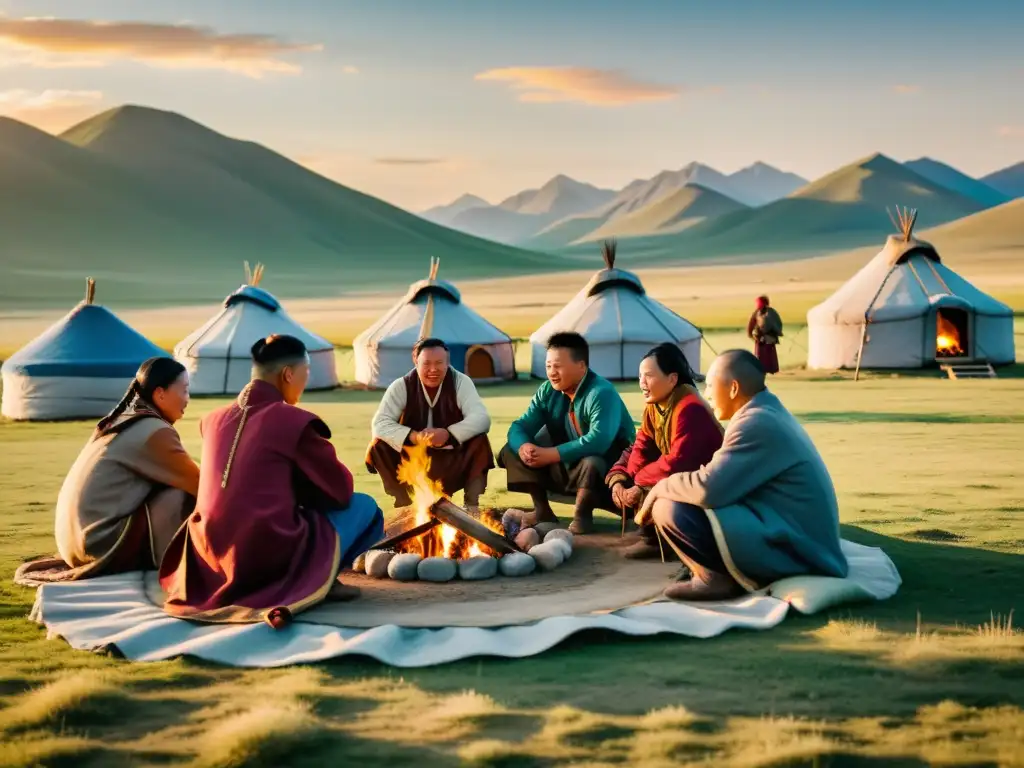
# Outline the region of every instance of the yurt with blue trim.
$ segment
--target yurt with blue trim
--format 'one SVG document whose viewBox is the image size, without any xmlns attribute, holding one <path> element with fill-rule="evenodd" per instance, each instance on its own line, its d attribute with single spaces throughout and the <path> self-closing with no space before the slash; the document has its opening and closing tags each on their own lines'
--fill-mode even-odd
<svg viewBox="0 0 1024 768">
<path fill-rule="evenodd" d="M 246 282 L 225 298 L 219 311 L 203 325 L 176 345 L 174 357 L 187 368 L 190 379 L 190 392 L 195 395 L 236 395 L 251 381 L 252 371 L 251 347 L 258 340 L 274 334 L 291 335 L 301 340 L 306 346 L 310 361 L 310 371 L 307 390 L 332 389 L 338 385 L 333 344 L 303 327 L 291 317 L 273 295 L 259 286 L 263 276 L 264 266 L 258 263 L 253 270 L 245 262 Z"/>
<path fill-rule="evenodd" d="M 653 347 L 666 342 L 674 344 L 682 351 L 694 372 L 700 375 L 702 330 L 647 294 L 644 286 L 637 274 L 615 267 L 617 246 L 613 239 L 602 244 L 602 254 L 606 268 L 596 273 L 568 304 L 530 336 L 531 354 L 531 376 L 544 379 L 547 341 L 556 332 L 578 332 L 589 344 L 590 368 L 608 380 L 624 380 L 637 378 L 640 361 Z"/>
<path fill-rule="evenodd" d="M 412 284 L 404 297 L 387 311 L 381 318 L 355 339 L 354 347 L 357 381 L 373 388 L 383 388 L 407 374 L 412 366 L 412 348 L 419 339 L 429 337 L 441 338 L 449 348 L 451 366 L 469 376 L 477 383 L 491 383 L 514 379 L 516 374 L 512 339 L 464 303 L 457 288 L 451 283 L 437 278 L 439 259 L 432 257 L 429 277 Z"/>
<path fill-rule="evenodd" d="M 95 280 L 88 278 L 85 298 L 74 309 L 3 363 L 0 372 L 3 383 L 1 415 L 14 420 L 58 420 L 101 417 L 110 411 L 122 398 L 129 383 L 143 362 L 153 356 L 170 356 L 124 322 L 106 307 L 95 304 Z"/>
</svg>

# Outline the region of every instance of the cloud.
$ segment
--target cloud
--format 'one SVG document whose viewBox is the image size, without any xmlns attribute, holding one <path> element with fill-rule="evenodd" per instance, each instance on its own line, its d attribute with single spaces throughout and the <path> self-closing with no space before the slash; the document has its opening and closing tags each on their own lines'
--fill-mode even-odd
<svg viewBox="0 0 1024 768">
<path fill-rule="evenodd" d="M 49 90 L 39 91 L 31 91 L 23 89 L 15 89 L 0 92 L 0 114 L 34 125 L 39 128 L 50 131 L 59 131 L 91 116 L 100 109 L 104 95 L 98 91 Z"/>
<path fill-rule="evenodd" d="M 445 158 L 427 157 L 382 157 L 378 158 L 374 158 L 373 162 L 378 165 L 407 166 L 419 166 L 443 164 L 447 162 Z"/>
<path fill-rule="evenodd" d="M 891 87 L 894 93 L 907 95 L 908 94 L 920 93 L 921 89 L 920 85 L 908 84 L 897 84 Z"/>
<path fill-rule="evenodd" d="M 360 73 L 360 69 L 353 65 L 345 65 L 342 69 L 342 74 L 353 75 Z"/>
<path fill-rule="evenodd" d="M 1003 125 L 998 128 L 997 133 L 1000 136 L 1006 138 L 1024 138 L 1024 125 Z"/>
<path fill-rule="evenodd" d="M 155 66 L 174 68 L 219 69 L 258 78 L 269 72 L 291 74 L 302 71 L 298 65 L 280 58 L 287 55 L 322 50 L 322 46 L 288 42 L 269 34 L 221 34 L 207 27 L 139 22 L 113 22 L 50 18 L 11 18 L 0 15 L 0 46 L 6 49 L 7 57 L 0 53 L 0 64 L 26 64 L 39 67 L 103 67 L 115 60 L 131 60 Z"/>
<path fill-rule="evenodd" d="M 580 67 L 507 67 L 487 70 L 476 75 L 475 80 L 507 82 L 513 90 L 519 92 L 519 101 L 531 103 L 571 102 L 603 107 L 615 107 L 644 102 L 666 101 L 678 97 L 681 89 L 638 80 L 620 71 Z"/>
</svg>

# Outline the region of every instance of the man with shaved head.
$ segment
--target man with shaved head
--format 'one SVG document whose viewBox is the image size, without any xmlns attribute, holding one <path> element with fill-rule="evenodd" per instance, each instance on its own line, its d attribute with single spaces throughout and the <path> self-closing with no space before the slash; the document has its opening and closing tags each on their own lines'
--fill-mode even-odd
<svg viewBox="0 0 1024 768">
<path fill-rule="evenodd" d="M 848 566 L 840 546 L 837 500 L 829 472 L 807 433 L 774 394 L 765 389 L 765 369 L 756 356 L 746 350 L 730 350 L 717 357 L 707 373 L 705 394 L 719 420 L 728 422 L 721 449 L 700 470 L 674 474 L 654 485 L 636 518 L 641 525 L 652 519 L 661 535 L 692 573 L 691 580 L 676 582 L 664 591 L 667 597 L 682 600 L 722 600 L 758 590 L 782 578 L 805 574 L 846 577 Z"/>
</svg>

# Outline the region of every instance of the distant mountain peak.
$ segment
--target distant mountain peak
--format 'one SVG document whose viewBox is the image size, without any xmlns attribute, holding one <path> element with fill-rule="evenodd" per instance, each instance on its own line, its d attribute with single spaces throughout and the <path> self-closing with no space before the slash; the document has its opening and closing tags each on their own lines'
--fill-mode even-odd
<svg viewBox="0 0 1024 768">
<path fill-rule="evenodd" d="M 867 170 L 887 170 L 895 167 L 899 167 L 902 165 L 892 158 L 880 152 L 876 152 L 858 161 L 856 165 Z"/>
</svg>

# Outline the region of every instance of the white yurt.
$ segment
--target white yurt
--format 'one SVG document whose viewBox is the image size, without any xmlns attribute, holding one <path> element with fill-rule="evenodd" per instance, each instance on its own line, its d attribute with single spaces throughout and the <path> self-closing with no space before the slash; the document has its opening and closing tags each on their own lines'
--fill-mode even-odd
<svg viewBox="0 0 1024 768">
<path fill-rule="evenodd" d="M 412 348 L 420 338 L 439 337 L 449 348 L 452 366 L 478 383 L 492 383 L 516 378 L 513 342 L 511 338 L 462 302 L 458 289 L 452 284 L 437 278 L 439 259 L 432 257 L 429 277 L 412 284 L 403 298 L 394 305 L 377 321 L 355 339 L 354 348 L 357 381 L 373 388 L 383 388 L 407 374 L 413 366 Z"/>
<path fill-rule="evenodd" d="M 16 420 L 54 420 L 101 417 L 109 412 L 121 399 L 140 365 L 151 357 L 169 355 L 125 323 L 106 307 L 95 304 L 95 280 L 88 278 L 85 298 L 74 309 L 3 363 L 0 373 L 3 383 L 1 415 Z"/>
<path fill-rule="evenodd" d="M 641 281 L 635 274 L 615 267 L 616 241 L 606 241 L 601 248 L 607 268 L 596 273 L 586 285 L 565 307 L 530 336 L 531 352 L 531 374 L 539 379 L 545 377 L 546 344 L 549 337 L 557 332 L 575 331 L 587 340 L 590 350 L 590 368 L 603 377 L 612 380 L 636 379 L 641 360 L 653 346 L 666 342 L 675 343 L 682 350 L 694 372 L 699 374 L 702 333 L 700 329 L 647 294 Z"/>
<path fill-rule="evenodd" d="M 307 390 L 331 389 L 338 385 L 333 344 L 306 329 L 290 317 L 274 296 L 259 286 L 263 273 L 263 265 L 258 263 L 253 271 L 245 262 L 246 282 L 226 298 L 220 311 L 202 326 L 176 345 L 173 356 L 189 370 L 190 390 L 193 395 L 236 395 L 250 381 L 252 370 L 251 347 L 259 339 L 274 334 L 290 335 L 299 339 L 306 345 L 310 360 L 310 373 Z"/>
<path fill-rule="evenodd" d="M 900 210 L 897 225 L 901 233 L 889 236 L 883 249 L 829 298 L 808 312 L 808 367 L 814 369 L 866 368 L 871 369 L 908 369 L 943 363 L 987 362 L 996 365 L 1015 361 L 1013 314 L 1011 308 L 984 293 L 941 262 L 940 255 L 932 245 L 912 237 L 917 211 Z"/>
</svg>

